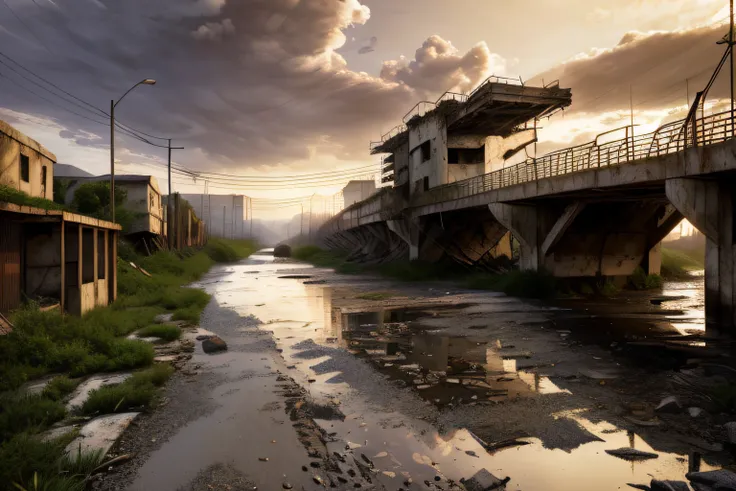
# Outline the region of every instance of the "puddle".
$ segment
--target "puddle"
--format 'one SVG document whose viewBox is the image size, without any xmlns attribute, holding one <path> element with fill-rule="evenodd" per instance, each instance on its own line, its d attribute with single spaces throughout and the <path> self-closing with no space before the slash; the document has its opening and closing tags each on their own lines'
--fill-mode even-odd
<svg viewBox="0 0 736 491">
<path fill-rule="evenodd" d="M 672 335 L 702 328 L 702 300 L 691 292 L 702 290 L 702 279 L 696 278 L 686 285 L 667 284 L 663 296 L 687 297 L 655 307 L 645 295 L 627 303 L 603 302 L 585 306 L 579 301 L 566 301 L 547 307 L 493 294 L 470 293 L 454 304 L 423 305 L 417 308 L 341 309 L 346 295 L 337 287 L 325 285 L 320 279 L 305 281 L 318 275 L 311 266 L 276 259 L 264 250 L 243 263 L 224 268 L 200 283 L 221 305 L 243 317 L 255 314 L 262 323 L 257 329 L 273 336 L 292 378 L 308 390 L 314 400 L 337 404 L 345 419 L 316 420 L 329 436 L 329 452 L 363 454 L 376 466 L 375 480 L 389 489 L 399 489 L 409 475 L 417 483 L 439 483 L 447 489 L 448 481 L 468 480 L 487 471 L 501 479 L 509 476 L 508 490 L 586 491 L 626 489 L 626 483 L 648 483 L 652 478 L 682 480 L 688 469 L 687 455 L 674 452 L 671 447 L 620 428 L 589 413 L 576 392 L 583 383 L 616 383 L 617 356 L 638 355 L 611 348 L 614 343 Z M 244 391 L 217 413 L 216 430 L 222 442 L 216 454 L 231 455 L 242 450 L 228 448 L 227 417 L 255 430 L 257 426 L 238 410 L 245 402 Z M 490 451 L 485 446 L 499 441 L 481 441 L 478 432 L 492 424 L 503 425 L 506 417 L 528 444 L 510 446 Z M 605 452 L 623 447 L 658 453 L 658 459 L 629 463 Z M 586 362 L 572 363 L 567 347 L 574 344 L 603 348 L 612 356 L 580 354 Z M 237 355 L 228 351 L 218 369 L 233 376 L 238 369 Z M 366 284 L 367 279 L 331 276 L 330 285 Z M 254 384 L 253 378 L 239 383 L 236 376 L 225 386 L 233 391 Z M 208 432 L 206 421 L 189 425 L 197 438 Z M 683 329 L 667 325 L 667 319 L 691 326 Z M 246 326 L 234 332 L 252 333 L 254 327 Z M 445 421 L 442 431 L 429 421 Z M 218 388 L 217 397 L 232 397 Z M 520 342 L 508 343 L 511 332 Z M 240 341 L 230 338 L 227 343 L 235 345 Z M 289 438 L 281 433 L 276 440 Z"/>
</svg>

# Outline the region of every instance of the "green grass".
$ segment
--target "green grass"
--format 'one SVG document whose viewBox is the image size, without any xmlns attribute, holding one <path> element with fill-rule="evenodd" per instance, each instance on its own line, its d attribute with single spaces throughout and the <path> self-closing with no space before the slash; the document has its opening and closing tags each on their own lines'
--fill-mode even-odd
<svg viewBox="0 0 736 491">
<path fill-rule="evenodd" d="M 370 292 L 372 293 L 367 293 L 359 295 L 355 298 L 366 300 L 379 301 L 388 299 L 393 297 L 394 295 L 390 293 L 384 292 Z"/>
<path fill-rule="evenodd" d="M 687 278 L 690 272 L 704 269 L 704 251 L 681 251 L 662 247 L 662 265 L 661 272 L 663 277 L 672 279 Z"/>
<path fill-rule="evenodd" d="M 120 384 L 111 386 L 105 386 L 91 392 L 88 398 L 82 406 L 81 412 L 86 415 L 91 415 L 121 412 L 140 407 L 150 407 L 157 397 L 157 387 L 163 386 L 173 372 L 173 368 L 166 364 L 161 364 L 135 374 Z"/>
<path fill-rule="evenodd" d="M 173 341 L 180 338 L 181 334 L 181 330 L 178 326 L 169 324 L 152 324 L 140 330 L 136 333 L 138 337 L 156 337 L 168 341 Z"/>
<path fill-rule="evenodd" d="M 628 283 L 629 287 L 638 290 L 647 290 L 661 288 L 663 281 L 662 277 L 657 274 L 651 274 L 647 275 L 645 271 L 641 267 L 637 267 L 633 274 L 628 279 Z"/>
<path fill-rule="evenodd" d="M 47 199 L 35 197 L 32 197 L 21 191 L 16 190 L 5 185 L 0 185 L 0 202 L 7 202 L 23 206 L 27 206 L 45 209 L 46 210 L 65 210 L 66 207 Z"/>
<path fill-rule="evenodd" d="M 61 490 L 84 490 L 85 469 L 96 459 L 92 456 L 76 463 L 62 460 L 65 443 L 39 441 L 37 435 L 66 416 L 66 410 L 60 401 L 76 387 L 77 381 L 71 378 L 93 373 L 150 367 L 153 363 L 154 349 L 149 343 L 124 338 L 130 333 L 154 324 L 155 315 L 174 310 L 175 316 L 195 323 L 210 298 L 205 292 L 183 286 L 203 276 L 215 262 L 239 260 L 257 249 L 254 243 L 242 241 L 223 241 L 215 239 L 203 250 L 189 250 L 178 253 L 160 252 L 148 257 L 139 257 L 131 247 L 121 246 L 125 260 L 118 258 L 118 299 L 112 305 L 90 311 L 81 317 L 63 316 L 54 311 L 42 312 L 32 303 L 11 314 L 14 329 L 10 334 L 0 337 L 0 462 L 0 484 L 16 483 L 26 489 L 35 489 L 33 481 L 37 476 L 38 489 Z M 167 365 L 157 365 L 136 373 L 120 386 L 100 389 L 83 407 L 86 414 L 120 411 L 139 406 L 148 407 L 155 401 L 159 387 L 169 378 L 173 369 Z M 41 395 L 20 395 L 17 390 L 23 383 L 48 373 L 68 373 L 52 380 Z M 147 277 L 129 265 L 131 261 L 150 272 L 153 277 Z M 1 202 L 7 191 L 0 189 Z M 175 336 L 174 331 L 168 330 L 165 336 Z M 159 329 L 171 326 L 154 326 Z"/>
<path fill-rule="evenodd" d="M 81 381 L 78 379 L 72 379 L 65 375 L 61 375 L 54 378 L 49 382 L 43 390 L 42 394 L 47 398 L 55 401 L 59 401 L 74 391 Z"/>
<path fill-rule="evenodd" d="M 465 286 L 472 289 L 479 289 L 497 291 L 503 292 L 511 296 L 529 298 L 549 298 L 554 297 L 557 293 L 557 281 L 551 274 L 544 272 L 514 270 L 504 274 L 475 274 L 468 277 L 465 282 Z"/>
</svg>

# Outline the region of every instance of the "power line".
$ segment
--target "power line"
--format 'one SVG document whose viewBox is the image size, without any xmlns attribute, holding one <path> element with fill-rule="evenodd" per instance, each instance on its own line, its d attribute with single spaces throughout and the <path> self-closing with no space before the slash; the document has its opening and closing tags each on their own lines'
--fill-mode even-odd
<svg viewBox="0 0 736 491">
<path fill-rule="evenodd" d="M 2 0 L 3 3 L 18 21 L 39 43 L 42 47 L 51 53 L 54 54 L 48 47 L 35 33 L 21 18 L 7 2 L 6 0 Z"/>
</svg>

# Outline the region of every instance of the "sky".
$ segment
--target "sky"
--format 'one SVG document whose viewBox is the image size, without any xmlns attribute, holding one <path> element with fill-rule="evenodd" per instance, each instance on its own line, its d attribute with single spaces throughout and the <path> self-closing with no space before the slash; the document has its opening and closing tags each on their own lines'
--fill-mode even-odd
<svg viewBox="0 0 736 491">
<path fill-rule="evenodd" d="M 727 33 L 728 2 L 723 0 L 361 0 L 17 0 L 0 0 L 0 117 L 56 153 L 59 161 L 98 174 L 109 172 L 109 104 L 142 78 L 156 78 L 157 85 L 137 87 L 115 110 L 118 121 L 151 135 L 174 139 L 174 161 L 178 167 L 224 175 L 211 179 L 209 193 L 242 193 L 256 198 L 256 214 L 271 216 L 298 213 L 298 206 L 285 201 L 269 203 L 265 199 L 287 200 L 317 194 L 325 207 L 344 182 L 342 177 L 327 182 L 289 181 L 278 186 L 251 183 L 258 178 L 347 171 L 375 175 L 379 160 L 369 154 L 369 142 L 399 123 L 402 115 L 419 100 L 435 98 L 447 90 L 468 92 L 492 74 L 520 78 L 536 86 L 555 80 L 573 91 L 573 105 L 541 125 L 538 153 L 593 140 L 601 132 L 628 124 L 632 102 L 637 131 L 650 131 L 665 122 L 685 117 L 688 102 L 707 82 L 724 49 L 715 43 Z M 167 150 L 145 144 L 119 132 L 116 141 L 116 172 L 156 174 L 164 191 Z M 185 192 L 203 192 L 204 182 L 175 174 L 173 188 Z M 718 81 L 706 110 L 716 110 L 720 99 L 728 96 L 728 85 Z M 238 181 L 232 174 L 249 178 Z"/>
</svg>

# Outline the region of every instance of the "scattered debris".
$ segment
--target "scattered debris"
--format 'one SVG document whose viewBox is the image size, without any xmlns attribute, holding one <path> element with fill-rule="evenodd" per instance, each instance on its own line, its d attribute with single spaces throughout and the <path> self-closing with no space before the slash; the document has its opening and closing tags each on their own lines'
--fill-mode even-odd
<svg viewBox="0 0 736 491">
<path fill-rule="evenodd" d="M 718 470 L 703 472 L 694 472 L 686 474 L 687 479 L 696 484 L 701 484 L 712 487 L 717 490 L 731 490 L 736 489 L 736 473 L 725 469 Z"/>
<path fill-rule="evenodd" d="M 688 413 L 689 413 L 691 417 L 696 418 L 700 416 L 703 412 L 703 409 L 698 407 L 692 407 L 688 408 Z"/>
<path fill-rule="evenodd" d="M 732 444 L 736 445 L 736 422 L 728 422 L 723 425 L 727 432 L 728 438 L 728 442 Z"/>
</svg>

